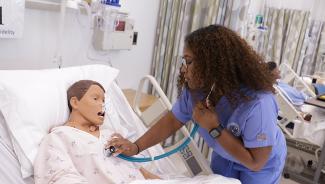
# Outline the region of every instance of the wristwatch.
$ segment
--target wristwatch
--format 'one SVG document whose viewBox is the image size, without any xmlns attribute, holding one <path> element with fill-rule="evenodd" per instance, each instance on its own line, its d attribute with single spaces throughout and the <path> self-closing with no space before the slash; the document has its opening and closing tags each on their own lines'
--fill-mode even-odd
<svg viewBox="0 0 325 184">
<path fill-rule="evenodd" d="M 222 124 L 218 124 L 220 125 L 216 128 L 211 129 L 209 132 L 210 136 L 214 139 L 218 138 L 221 134 L 221 133 L 224 128 Z"/>
</svg>

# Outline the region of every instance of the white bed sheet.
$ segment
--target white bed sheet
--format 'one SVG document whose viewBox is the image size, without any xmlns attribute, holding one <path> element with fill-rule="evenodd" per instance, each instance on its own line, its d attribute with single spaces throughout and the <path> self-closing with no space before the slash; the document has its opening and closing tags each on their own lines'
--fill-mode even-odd
<svg viewBox="0 0 325 184">
<path fill-rule="evenodd" d="M 323 146 L 325 139 L 325 109 L 310 105 L 302 105 L 301 107 L 301 111 L 310 113 L 312 116 L 312 118 L 310 123 L 306 122 L 296 122 L 295 124 L 293 136 L 296 138 L 299 138 L 308 140 L 308 141 L 321 147 Z"/>
<path fill-rule="evenodd" d="M 223 184 L 239 184 L 241 183 L 239 180 L 231 178 L 224 177 L 220 175 L 212 174 L 214 175 L 204 176 L 196 176 L 192 178 L 183 177 L 172 179 L 161 180 L 157 179 L 153 180 L 137 180 L 130 183 L 131 184 L 153 184 L 151 183 L 160 184 L 177 184 L 181 183 L 192 184 L 214 184 L 218 183 Z"/>
</svg>

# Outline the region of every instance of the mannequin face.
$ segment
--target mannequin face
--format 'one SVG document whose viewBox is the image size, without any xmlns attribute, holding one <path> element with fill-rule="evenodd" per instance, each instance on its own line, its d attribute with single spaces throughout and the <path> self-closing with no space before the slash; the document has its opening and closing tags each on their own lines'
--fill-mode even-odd
<svg viewBox="0 0 325 184">
<path fill-rule="evenodd" d="M 88 123 L 90 123 L 96 125 L 100 125 L 103 123 L 104 119 L 103 104 L 105 103 L 105 99 L 104 92 L 100 87 L 96 85 L 92 85 L 80 100 L 79 101 L 76 97 L 72 97 L 70 101 L 73 111 L 78 111 L 78 114 Z"/>
<path fill-rule="evenodd" d="M 271 72 L 274 78 L 274 80 L 281 79 L 280 71 L 278 67 L 276 67 L 276 68 L 271 71 L 273 72 Z"/>
</svg>

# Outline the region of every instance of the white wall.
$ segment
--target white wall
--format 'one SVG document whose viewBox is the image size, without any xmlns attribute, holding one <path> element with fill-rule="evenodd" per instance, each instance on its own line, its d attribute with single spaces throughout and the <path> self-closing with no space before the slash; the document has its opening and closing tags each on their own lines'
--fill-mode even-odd
<svg viewBox="0 0 325 184">
<path fill-rule="evenodd" d="M 312 10 L 312 14 L 311 14 L 314 19 L 318 20 L 325 21 L 325 10 L 324 12 L 325 6 L 325 1 L 323 0 L 313 0 L 315 1 L 314 6 Z"/>
<path fill-rule="evenodd" d="M 151 65 L 156 27 L 159 5 L 159 0 L 121 0 L 122 8 L 126 10 L 130 13 L 130 17 L 135 20 L 135 30 L 138 31 L 138 44 L 129 51 L 115 51 L 108 54 L 110 55 L 101 56 L 97 53 L 91 52 L 91 58 L 95 57 L 101 61 L 94 61 L 87 58 L 88 42 L 89 35 L 86 28 L 81 26 L 86 24 L 86 16 L 81 17 L 80 24 L 74 11 L 69 11 L 66 19 L 63 53 L 63 66 L 72 66 L 85 64 L 102 63 L 106 63 L 109 59 L 114 67 L 120 70 L 118 80 L 120 88 L 137 88 L 138 82 L 142 76 L 149 74 Z M 0 39 L 0 69 L 32 69 L 53 68 L 57 67 L 57 63 L 53 63 L 54 52 L 57 40 L 59 17 L 59 12 L 53 12 L 40 10 L 26 9 L 25 14 L 25 18 L 24 35 L 22 39 Z"/>
<path fill-rule="evenodd" d="M 249 13 L 253 15 L 259 14 L 263 12 L 263 9 L 265 2 L 267 6 L 268 6 L 280 8 L 297 9 L 302 10 L 307 10 L 311 11 L 312 14 L 311 14 L 314 19 L 321 20 L 325 21 L 325 10 L 324 12 L 325 6 L 325 1 L 323 0 L 251 0 L 251 5 L 249 9 Z"/>
<path fill-rule="evenodd" d="M 272 7 L 285 8 L 293 9 L 306 10 L 311 10 L 315 1 L 316 0 L 267 0 L 267 4 Z"/>
</svg>

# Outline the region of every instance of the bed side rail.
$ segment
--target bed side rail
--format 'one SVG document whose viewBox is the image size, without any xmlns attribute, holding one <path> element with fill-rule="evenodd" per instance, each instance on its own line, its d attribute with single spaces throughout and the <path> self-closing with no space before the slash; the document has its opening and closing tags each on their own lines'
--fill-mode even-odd
<svg viewBox="0 0 325 184">
<path fill-rule="evenodd" d="M 162 116 L 172 109 L 172 105 L 167 97 L 154 77 L 149 74 L 141 79 L 139 86 L 136 93 L 132 107 L 136 113 L 146 124 L 146 125 L 150 126 L 157 122 Z M 191 176 L 202 175 L 208 175 L 213 173 L 211 169 L 208 164 L 208 162 L 202 154 L 198 148 L 194 140 L 192 139 L 189 145 L 184 148 L 178 152 L 178 156 L 182 159 Z M 149 81 L 159 96 L 159 99 L 152 105 L 145 110 L 146 111 L 141 112 L 140 107 L 142 92 L 144 85 L 145 81 Z M 186 139 L 190 134 L 184 125 L 180 130 Z M 166 149 L 172 149 L 178 146 L 178 143 Z"/>
<path fill-rule="evenodd" d="M 290 66 L 285 63 L 282 63 L 279 68 L 281 72 L 281 77 L 282 81 L 295 87 L 301 91 L 312 97 L 316 97 L 316 95 L 314 91 L 311 88 L 301 77 L 296 74 L 294 70 L 292 70 Z"/>
<path fill-rule="evenodd" d="M 281 116 L 282 119 L 278 121 L 278 124 L 281 129 L 290 137 L 292 138 L 295 137 L 295 133 L 294 129 L 292 130 L 291 130 L 286 126 L 290 123 L 303 123 L 304 121 L 303 117 L 301 115 L 296 109 L 289 101 L 278 87 L 274 86 L 274 87 L 276 90 L 276 99 L 278 103 L 280 109 L 279 116 Z M 294 128 L 296 128 L 299 126 L 295 125 Z"/>
</svg>

